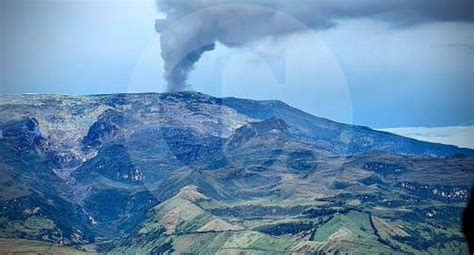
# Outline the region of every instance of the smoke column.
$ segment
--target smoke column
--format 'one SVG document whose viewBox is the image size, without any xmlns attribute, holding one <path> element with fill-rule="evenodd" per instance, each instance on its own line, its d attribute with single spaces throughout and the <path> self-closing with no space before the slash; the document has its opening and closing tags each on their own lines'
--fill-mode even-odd
<svg viewBox="0 0 474 255">
<path fill-rule="evenodd" d="M 236 47 L 244 45 L 266 36 L 272 36 L 276 37 L 290 33 L 301 29 L 301 24 L 289 20 L 288 16 L 269 8 L 254 5 L 242 4 L 227 4 L 203 8 L 199 10 L 185 15 L 181 14 L 176 18 L 171 18 L 168 15 L 165 20 L 157 21 L 156 25 L 157 31 L 161 32 L 161 54 L 165 64 L 165 78 L 168 82 L 168 91 L 178 91 L 190 88 L 186 82 L 189 72 L 193 69 L 194 65 L 206 51 L 211 51 L 215 48 L 215 43 L 219 42 L 228 47 Z M 167 14 L 174 17 L 174 11 Z"/>
<path fill-rule="evenodd" d="M 157 0 L 157 5 L 160 12 L 167 17 L 156 21 L 156 29 L 161 35 L 161 54 L 165 64 L 165 78 L 168 82 L 168 91 L 179 91 L 191 88 L 187 83 L 188 75 L 204 53 L 215 49 L 215 43 L 219 42 L 228 47 L 240 47 L 264 37 L 277 37 L 309 29 L 316 30 L 329 29 L 337 25 L 337 21 L 343 19 L 368 18 L 385 21 L 395 29 L 400 29 L 422 23 L 442 21 L 474 21 L 473 11 L 474 1 L 468 0 L 422 0 L 418 1 L 406 0 L 389 0 L 385 1 L 373 0 L 350 1 L 338 0 L 296 0 L 292 1 L 282 0 Z"/>
</svg>

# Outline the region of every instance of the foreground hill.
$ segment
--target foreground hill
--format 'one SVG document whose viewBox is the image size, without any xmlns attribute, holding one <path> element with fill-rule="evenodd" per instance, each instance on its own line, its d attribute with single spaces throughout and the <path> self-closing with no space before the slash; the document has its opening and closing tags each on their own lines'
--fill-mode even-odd
<svg viewBox="0 0 474 255">
<path fill-rule="evenodd" d="M 256 101 L 232 98 L 217 98 L 194 92 L 158 94 L 124 94 L 75 97 L 51 95 L 0 96 L 0 237 L 38 240 L 76 246 L 94 244 L 100 252 L 161 253 L 223 253 L 245 251 L 249 253 L 309 253 L 345 251 L 392 253 L 463 253 L 466 249 L 464 238 L 460 232 L 460 215 L 466 202 L 470 187 L 474 182 L 474 151 L 453 146 L 423 142 L 364 127 L 343 124 L 310 115 L 278 101 Z"/>
</svg>

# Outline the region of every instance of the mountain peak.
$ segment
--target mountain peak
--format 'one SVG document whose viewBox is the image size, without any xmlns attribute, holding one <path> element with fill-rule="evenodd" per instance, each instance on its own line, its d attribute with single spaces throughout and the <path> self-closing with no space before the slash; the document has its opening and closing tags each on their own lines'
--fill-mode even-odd
<svg viewBox="0 0 474 255">
<path fill-rule="evenodd" d="M 209 200 L 209 198 L 200 192 L 198 187 L 194 185 L 189 185 L 180 189 L 180 190 L 176 196 L 189 201 L 192 202 L 197 202 L 207 200 Z"/>
<path fill-rule="evenodd" d="M 234 134 L 230 139 L 229 144 L 235 146 L 244 142 L 252 138 L 264 135 L 279 135 L 283 134 L 285 135 L 289 135 L 289 127 L 287 123 L 283 120 L 278 118 L 273 117 L 262 121 L 255 122 L 251 122 L 237 129 Z"/>
<path fill-rule="evenodd" d="M 274 117 L 273 117 L 260 121 L 250 122 L 247 124 L 241 127 L 236 130 L 236 134 L 246 132 L 251 132 L 255 135 L 263 134 L 268 133 L 287 133 L 289 130 L 289 125 L 282 119 Z"/>
<path fill-rule="evenodd" d="M 250 124 L 260 133 L 273 132 L 288 132 L 289 126 L 283 119 L 275 117 L 272 117 L 259 122 L 254 122 Z"/>
</svg>

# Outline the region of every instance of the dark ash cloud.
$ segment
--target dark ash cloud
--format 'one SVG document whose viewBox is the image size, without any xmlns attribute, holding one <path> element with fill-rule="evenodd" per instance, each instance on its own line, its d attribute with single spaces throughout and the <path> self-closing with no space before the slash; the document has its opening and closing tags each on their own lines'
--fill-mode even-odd
<svg viewBox="0 0 474 255">
<path fill-rule="evenodd" d="M 187 88 L 187 78 L 194 65 L 206 51 L 212 51 L 217 41 L 229 47 L 235 47 L 247 44 L 264 37 L 272 36 L 277 37 L 307 29 L 319 30 L 332 28 L 337 25 L 337 21 L 343 19 L 369 18 L 387 22 L 395 28 L 401 28 L 429 22 L 450 21 L 461 21 L 470 22 L 474 21 L 474 0 L 385 0 L 361 0 L 357 1 L 337 0 L 272 0 L 157 0 L 158 9 L 166 15 L 166 19 L 156 20 L 156 30 L 161 33 L 161 48 L 162 56 L 165 62 L 165 77 L 168 82 L 168 91 L 179 91 Z"/>
</svg>

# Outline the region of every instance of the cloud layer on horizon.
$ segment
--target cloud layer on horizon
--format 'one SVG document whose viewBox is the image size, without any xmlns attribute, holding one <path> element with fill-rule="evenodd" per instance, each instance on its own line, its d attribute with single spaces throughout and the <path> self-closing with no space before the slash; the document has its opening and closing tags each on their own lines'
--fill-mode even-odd
<svg viewBox="0 0 474 255">
<path fill-rule="evenodd" d="M 437 143 L 455 145 L 460 147 L 474 149 L 474 126 L 454 126 L 450 127 L 415 127 L 395 128 L 381 129 L 381 130 L 412 138 L 419 140 Z"/>
</svg>

